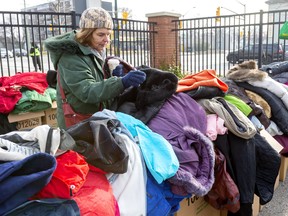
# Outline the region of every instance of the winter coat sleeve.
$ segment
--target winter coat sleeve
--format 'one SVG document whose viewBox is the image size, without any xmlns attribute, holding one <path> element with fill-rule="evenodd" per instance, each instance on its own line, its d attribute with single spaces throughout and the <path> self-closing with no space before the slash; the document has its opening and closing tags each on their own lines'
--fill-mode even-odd
<svg viewBox="0 0 288 216">
<path fill-rule="evenodd" d="M 62 88 L 67 91 L 72 93 L 67 94 L 68 101 L 72 104 L 79 100 L 83 103 L 93 104 L 94 103 L 98 103 L 112 99 L 116 97 L 123 92 L 124 88 L 122 84 L 121 79 L 117 77 L 112 77 L 108 79 L 104 80 L 103 75 L 101 69 L 94 67 L 93 63 L 90 59 L 92 66 L 85 61 L 83 56 L 75 55 L 63 54 L 59 61 L 58 67 L 58 71 L 60 72 Z"/>
</svg>

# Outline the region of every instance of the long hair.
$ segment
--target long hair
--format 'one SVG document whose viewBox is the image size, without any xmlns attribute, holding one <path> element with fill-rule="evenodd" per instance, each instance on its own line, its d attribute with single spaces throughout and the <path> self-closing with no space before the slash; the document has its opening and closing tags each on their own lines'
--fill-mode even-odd
<svg viewBox="0 0 288 216">
<path fill-rule="evenodd" d="M 97 29 L 94 28 L 89 28 L 85 29 L 81 29 L 77 32 L 75 37 L 77 41 L 78 42 L 83 45 L 85 46 L 89 46 L 91 45 L 92 37 L 93 32 Z"/>
</svg>

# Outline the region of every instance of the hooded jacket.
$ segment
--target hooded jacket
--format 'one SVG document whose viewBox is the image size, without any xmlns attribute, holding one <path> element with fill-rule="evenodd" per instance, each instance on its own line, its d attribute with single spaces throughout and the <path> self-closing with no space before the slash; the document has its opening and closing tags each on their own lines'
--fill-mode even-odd
<svg viewBox="0 0 288 216">
<path fill-rule="evenodd" d="M 112 77 L 108 74 L 104 74 L 102 67 L 104 61 L 101 55 L 92 50 L 91 48 L 80 44 L 75 40 L 76 30 L 64 34 L 49 38 L 44 43 L 44 44 L 50 55 L 54 67 L 60 74 L 60 81 L 68 102 L 76 112 L 84 114 L 92 114 L 102 109 L 109 107 L 114 98 L 121 94 L 124 90 L 121 78 L 116 77 Z M 61 98 L 58 84 L 57 86 L 57 116 L 58 126 L 65 129 L 65 125 Z"/>
<path fill-rule="evenodd" d="M 253 86 L 246 82 L 238 82 L 237 85 L 251 91 L 256 93 L 262 97 L 269 104 L 271 108 L 271 114 L 272 114 L 270 119 L 277 124 L 277 125 L 283 133 L 287 135 L 288 133 L 288 124 L 287 120 L 288 116 L 288 111 L 280 98 L 268 90 L 259 87 Z"/>
<path fill-rule="evenodd" d="M 207 127 L 207 119 L 205 111 L 195 100 L 188 95 L 182 92 L 180 92 L 171 96 L 166 102 L 154 118 L 150 121 L 148 125 L 151 130 L 163 136 L 171 145 L 181 165 L 175 175 L 168 179 L 171 184 L 171 189 L 174 194 L 185 196 L 189 194 L 193 194 L 199 196 L 203 196 L 209 192 L 214 182 L 214 172 L 215 154 L 213 148 L 213 144 L 205 134 Z"/>
</svg>

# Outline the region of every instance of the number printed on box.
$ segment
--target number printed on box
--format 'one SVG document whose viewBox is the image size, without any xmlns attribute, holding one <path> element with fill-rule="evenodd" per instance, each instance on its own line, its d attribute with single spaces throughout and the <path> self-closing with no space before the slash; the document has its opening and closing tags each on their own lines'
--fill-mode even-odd
<svg viewBox="0 0 288 216">
<path fill-rule="evenodd" d="M 58 119 L 57 118 L 57 117 L 56 113 L 52 113 L 48 115 L 48 117 L 50 121 Z"/>
<path fill-rule="evenodd" d="M 197 196 L 191 196 L 193 197 L 186 198 L 187 204 L 189 206 L 194 203 L 196 203 L 194 202 L 200 198 Z"/>
<path fill-rule="evenodd" d="M 32 128 L 37 126 L 41 124 L 40 122 L 40 118 L 31 118 L 33 119 L 29 119 L 18 122 L 17 126 L 16 127 L 17 129 L 28 128 Z"/>
</svg>

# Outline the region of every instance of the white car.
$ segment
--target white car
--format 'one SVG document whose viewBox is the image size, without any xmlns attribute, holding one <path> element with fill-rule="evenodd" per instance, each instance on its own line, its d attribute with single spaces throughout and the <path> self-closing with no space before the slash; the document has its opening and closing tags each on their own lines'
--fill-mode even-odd
<svg viewBox="0 0 288 216">
<path fill-rule="evenodd" d="M 11 51 L 4 49 L 6 48 L 1 48 L 1 58 L 6 58 L 8 55 L 9 58 L 13 58 L 13 53 Z"/>
<path fill-rule="evenodd" d="M 22 49 L 16 48 L 13 53 L 15 54 L 13 55 L 17 57 L 24 56 L 28 56 L 27 53 L 28 52 L 24 49 Z"/>
</svg>

